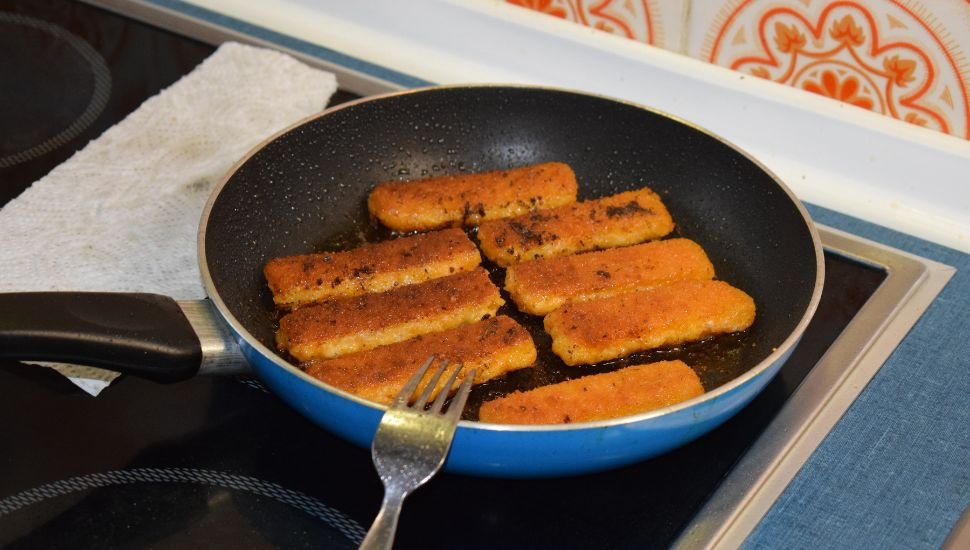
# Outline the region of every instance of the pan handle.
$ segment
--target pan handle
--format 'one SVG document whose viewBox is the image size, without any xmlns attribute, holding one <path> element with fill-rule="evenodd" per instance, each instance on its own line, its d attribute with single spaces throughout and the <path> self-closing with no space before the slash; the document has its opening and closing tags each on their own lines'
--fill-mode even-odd
<svg viewBox="0 0 970 550">
<path fill-rule="evenodd" d="M 207 300 L 180 303 L 166 296 L 142 293 L 62 292 L 31 292 L 27 293 L 0 293 L 0 357 L 12 359 L 63 362 L 104 368 L 160 382 L 175 382 L 187 379 L 201 372 L 221 371 L 234 374 L 248 368 L 237 346 Z"/>
</svg>

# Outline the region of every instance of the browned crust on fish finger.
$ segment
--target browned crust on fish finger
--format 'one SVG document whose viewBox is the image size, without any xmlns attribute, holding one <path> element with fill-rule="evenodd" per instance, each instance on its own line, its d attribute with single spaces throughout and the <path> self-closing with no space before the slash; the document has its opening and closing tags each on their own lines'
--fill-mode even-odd
<svg viewBox="0 0 970 550">
<path fill-rule="evenodd" d="M 485 320 L 440 332 L 423 335 L 409 340 L 329 360 L 311 361 L 304 366 L 307 373 L 327 383 L 369 400 L 388 405 L 405 384 L 429 356 L 436 355 L 435 366 L 442 359 L 447 359 L 450 363 L 431 395 L 432 399 L 440 392 L 456 364 L 463 362 L 464 366 L 457 379 L 460 383 L 473 368 L 476 372 L 474 383 L 479 384 L 500 376 L 508 372 L 531 366 L 536 360 L 536 349 L 528 332 L 511 318 L 504 316 L 497 316 Z M 429 382 L 433 367 L 419 386 L 423 387 Z"/>
<path fill-rule="evenodd" d="M 486 402 L 481 406 L 479 418 L 482 422 L 508 424 L 557 424 L 603 420 L 636 414 L 676 404 L 703 394 L 704 390 L 697 374 L 681 360 L 629 366 L 616 371 L 588 376 L 522 392 L 515 392 L 500 398 Z"/>
<path fill-rule="evenodd" d="M 301 362 L 319 358 L 332 358 L 406 340 L 422 334 L 440 331 L 480 320 L 486 316 L 493 316 L 504 302 L 484 269 L 479 267 L 474 270 L 417 284 L 398 287 L 383 293 L 375 293 L 306 305 L 282 317 L 277 335 L 277 345 Z"/>
<path fill-rule="evenodd" d="M 424 230 L 457 225 L 474 226 L 483 221 L 518 215 L 539 209 L 555 207 L 575 202 L 577 193 L 576 178 L 571 168 L 563 163 L 551 162 L 503 170 L 443 176 L 414 181 L 394 181 L 378 184 L 368 197 L 368 210 L 385 226 L 398 231 Z"/>
<path fill-rule="evenodd" d="M 536 315 L 545 315 L 568 302 L 601 298 L 627 292 L 643 290 L 683 279 L 712 279 L 715 275 L 713 265 L 700 245 L 688 239 L 678 238 L 568 256 L 548 258 L 514 264 L 507 268 L 504 287 L 521 311 Z"/>
<path fill-rule="evenodd" d="M 658 195 L 648 188 L 637 190 L 551 209 L 543 210 L 512 218 L 485 222 L 479 227 L 477 236 L 484 255 L 501 266 L 508 266 L 517 262 L 572 254 L 583 251 L 631 245 L 665 236 L 675 229 L 673 219 Z"/>
<path fill-rule="evenodd" d="M 423 282 L 432 279 L 470 270 L 479 265 L 481 260 L 477 247 L 461 229 L 446 229 L 366 245 L 346 251 L 292 256 L 271 259 L 264 267 L 264 274 L 276 305 L 290 308 L 312 302 L 376 292 L 383 292 L 398 286 Z"/>
<path fill-rule="evenodd" d="M 544 317 L 544 328 L 552 338 L 552 351 L 568 365 L 589 364 L 625 356 L 631 353 L 700 340 L 713 335 L 745 330 L 753 323 L 755 316 L 755 304 L 752 298 L 742 291 L 722 281 L 688 280 L 672 283 L 651 289 L 588 301 L 568 303 Z"/>
</svg>

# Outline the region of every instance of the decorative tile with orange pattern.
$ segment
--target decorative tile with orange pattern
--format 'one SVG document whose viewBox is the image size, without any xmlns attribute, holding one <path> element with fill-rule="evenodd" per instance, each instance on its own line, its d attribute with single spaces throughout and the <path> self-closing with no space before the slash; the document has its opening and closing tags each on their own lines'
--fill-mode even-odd
<svg viewBox="0 0 970 550">
<path fill-rule="evenodd" d="M 616 35 L 678 52 L 682 51 L 682 39 L 686 21 L 688 2 L 681 0 L 505 0 L 509 3 L 533 10 Z"/>
<path fill-rule="evenodd" d="M 964 52 L 970 49 L 970 0 L 658 0 L 506 0 L 506 2 L 634 40 L 650 44 L 857 106 L 878 113 L 960 137 L 970 138 L 970 62 Z"/>
<path fill-rule="evenodd" d="M 733 0 L 719 3 L 694 2 L 689 27 L 688 54 L 719 65 L 801 89 L 956 136 L 970 138 L 970 66 L 963 51 L 970 46 L 970 2 L 922 2 L 898 0 L 851 0 L 833 1 L 811 0 Z"/>
</svg>

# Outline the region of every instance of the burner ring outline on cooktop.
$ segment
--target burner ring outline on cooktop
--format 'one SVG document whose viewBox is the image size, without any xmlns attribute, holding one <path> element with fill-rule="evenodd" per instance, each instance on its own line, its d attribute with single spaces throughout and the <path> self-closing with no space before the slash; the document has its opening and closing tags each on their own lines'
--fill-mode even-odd
<svg viewBox="0 0 970 550">
<path fill-rule="evenodd" d="M 286 488 L 278 484 L 243 475 L 229 474 L 211 470 L 188 468 L 138 468 L 127 470 L 114 470 L 69 478 L 53 482 L 0 499 L 0 517 L 44 500 L 80 491 L 113 485 L 127 485 L 140 482 L 154 483 L 167 482 L 202 484 L 237 490 L 274 499 L 321 520 L 336 529 L 352 543 L 361 544 L 366 533 L 358 522 L 336 509 L 304 493 Z"/>
<path fill-rule="evenodd" d="M 46 140 L 16 153 L 0 156 L 0 168 L 7 168 L 42 156 L 60 147 L 76 137 L 95 121 L 104 109 L 110 96 L 112 81 L 110 71 L 103 57 L 88 43 L 73 33 L 42 20 L 11 13 L 0 13 L 0 22 L 28 27 L 48 34 L 65 42 L 89 64 L 94 78 L 94 89 L 84 110 L 70 125 Z"/>
</svg>

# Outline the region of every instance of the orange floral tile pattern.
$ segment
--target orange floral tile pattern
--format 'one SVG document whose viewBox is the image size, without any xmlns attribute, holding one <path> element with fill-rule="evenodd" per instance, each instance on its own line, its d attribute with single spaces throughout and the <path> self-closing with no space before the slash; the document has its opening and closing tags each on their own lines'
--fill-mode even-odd
<svg viewBox="0 0 970 550">
<path fill-rule="evenodd" d="M 909 8 L 902 0 L 862 1 L 818 1 L 736 0 L 727 4 L 701 55 L 708 61 L 759 77 L 782 83 L 902 120 L 965 138 L 970 138 L 970 103 L 967 92 L 970 84 L 964 80 L 970 74 L 957 63 L 964 57 L 955 43 L 942 36 L 942 27 L 926 20 L 926 14 Z"/>
<path fill-rule="evenodd" d="M 653 45 L 662 45 L 661 29 L 655 20 L 656 7 L 652 6 L 652 0 L 506 0 L 509 3 L 570 21 L 616 35 Z"/>
</svg>

